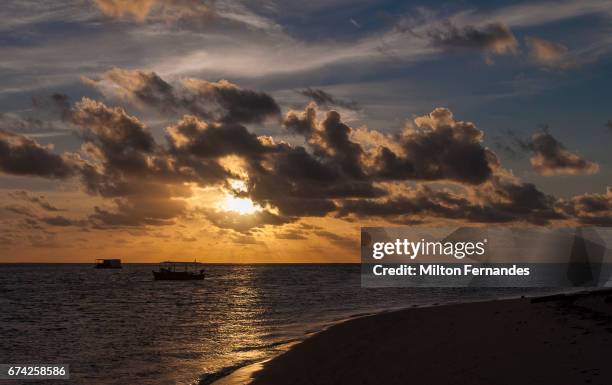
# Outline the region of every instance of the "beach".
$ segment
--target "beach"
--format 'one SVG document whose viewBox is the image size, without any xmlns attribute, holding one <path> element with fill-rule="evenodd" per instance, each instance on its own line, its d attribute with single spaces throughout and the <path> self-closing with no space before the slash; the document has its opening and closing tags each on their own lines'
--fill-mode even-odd
<svg viewBox="0 0 612 385">
<path fill-rule="evenodd" d="M 251 385 L 424 384 L 487 384 L 612 384 L 612 367 L 609 360 L 612 355 L 612 292 L 603 291 L 585 294 L 504 300 L 415 308 L 356 318 L 333 326 L 294 346 L 284 353 L 263 364 L 263 369 L 255 372 Z"/>
</svg>

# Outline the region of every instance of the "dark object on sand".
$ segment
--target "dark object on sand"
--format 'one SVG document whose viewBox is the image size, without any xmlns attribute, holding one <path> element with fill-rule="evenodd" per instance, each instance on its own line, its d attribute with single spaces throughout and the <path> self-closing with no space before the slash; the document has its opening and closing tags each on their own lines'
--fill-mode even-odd
<svg viewBox="0 0 612 385">
<path fill-rule="evenodd" d="M 121 259 L 96 259 L 96 263 L 94 267 L 97 269 L 120 269 L 122 268 Z"/>
<path fill-rule="evenodd" d="M 197 270 L 197 268 L 200 264 L 196 262 L 191 263 L 189 262 L 179 262 L 167 261 L 162 263 L 158 271 L 153 271 L 154 279 L 157 280 L 204 280 L 204 269 Z"/>
</svg>

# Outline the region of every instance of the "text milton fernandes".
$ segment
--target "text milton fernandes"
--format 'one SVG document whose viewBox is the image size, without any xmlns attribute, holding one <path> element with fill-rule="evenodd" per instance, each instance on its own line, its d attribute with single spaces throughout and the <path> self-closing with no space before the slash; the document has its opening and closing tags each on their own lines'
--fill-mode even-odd
<svg viewBox="0 0 612 385">
<path fill-rule="evenodd" d="M 450 267 L 437 264 L 421 264 L 417 265 L 402 265 L 391 267 L 386 267 L 382 265 L 373 265 L 373 274 L 377 276 L 528 276 L 531 270 L 527 267 L 522 268 L 515 265 L 511 267 L 475 267 L 474 265 L 466 264 L 459 267 Z"/>
</svg>

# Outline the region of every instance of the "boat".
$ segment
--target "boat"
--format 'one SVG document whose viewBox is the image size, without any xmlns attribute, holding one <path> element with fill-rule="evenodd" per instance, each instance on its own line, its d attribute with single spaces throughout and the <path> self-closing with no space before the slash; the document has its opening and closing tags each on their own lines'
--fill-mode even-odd
<svg viewBox="0 0 612 385">
<path fill-rule="evenodd" d="M 122 268 L 121 259 L 97 259 L 96 258 L 94 267 L 97 269 L 120 269 Z"/>
<path fill-rule="evenodd" d="M 203 265 L 197 262 L 188 262 L 166 261 L 161 263 L 158 271 L 153 271 L 154 280 L 204 280 L 204 269 L 199 269 L 197 267 Z"/>
</svg>

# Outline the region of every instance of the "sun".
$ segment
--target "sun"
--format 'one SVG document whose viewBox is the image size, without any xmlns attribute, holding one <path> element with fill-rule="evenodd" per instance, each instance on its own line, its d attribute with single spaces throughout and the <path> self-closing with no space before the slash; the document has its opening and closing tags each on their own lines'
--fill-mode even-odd
<svg viewBox="0 0 612 385">
<path fill-rule="evenodd" d="M 248 215 L 263 210 L 251 200 L 247 198 L 239 198 L 228 194 L 222 203 L 221 207 L 224 211 L 228 211 L 235 212 L 241 215 Z"/>
</svg>

